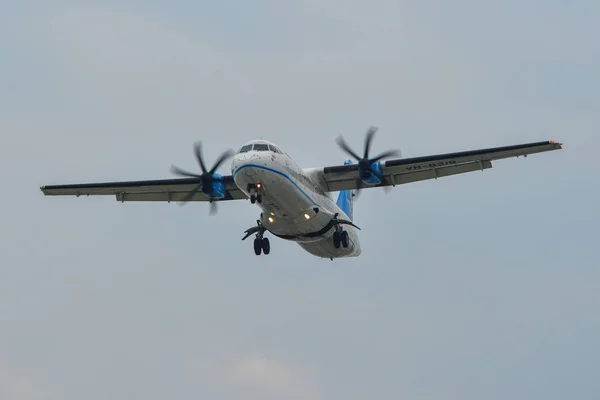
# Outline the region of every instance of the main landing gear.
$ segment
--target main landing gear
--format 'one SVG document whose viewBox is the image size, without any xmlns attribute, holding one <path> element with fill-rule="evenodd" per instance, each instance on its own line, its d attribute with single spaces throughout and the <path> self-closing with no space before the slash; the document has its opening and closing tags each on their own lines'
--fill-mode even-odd
<svg viewBox="0 0 600 400">
<path fill-rule="evenodd" d="M 334 231 L 333 236 L 333 243 L 335 248 L 337 249 L 341 246 L 346 249 L 349 245 L 349 237 L 348 232 L 344 230 L 341 228 L 336 228 L 336 231 Z"/>
<path fill-rule="evenodd" d="M 350 225 L 360 230 L 361 229 L 350 221 L 345 220 L 341 219 L 338 219 L 338 214 L 336 213 L 333 220 L 335 230 L 332 237 L 334 246 L 337 250 L 341 247 L 348 248 L 349 244 L 349 236 L 348 232 L 343 229 L 342 225 Z"/>
<path fill-rule="evenodd" d="M 254 251 L 257 256 L 262 253 L 266 255 L 270 254 L 270 243 L 268 238 L 264 237 L 264 234 L 266 231 L 260 220 L 257 220 L 257 226 L 250 228 L 245 231 L 246 235 L 241 239 L 244 240 L 250 236 L 255 233 L 256 235 L 254 241 Z"/>
</svg>

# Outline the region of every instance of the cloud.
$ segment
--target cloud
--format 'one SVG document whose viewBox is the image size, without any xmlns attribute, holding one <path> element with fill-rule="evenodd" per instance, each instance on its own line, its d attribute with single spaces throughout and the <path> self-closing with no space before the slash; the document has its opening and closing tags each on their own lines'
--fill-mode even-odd
<svg viewBox="0 0 600 400">
<path fill-rule="evenodd" d="M 48 398 L 32 381 L 29 377 L 12 369 L 0 365 L 0 399 L 5 400 L 46 400 Z"/>
<path fill-rule="evenodd" d="M 231 355 L 227 357 L 222 354 L 197 361 L 192 369 L 190 379 L 196 381 L 200 381 L 204 393 L 211 387 L 210 393 L 226 394 L 232 397 L 243 396 L 243 398 L 305 400 L 321 400 L 326 398 L 322 388 L 319 383 L 317 374 L 315 370 L 300 366 L 288 361 L 267 356 L 260 353 L 249 353 L 242 355 Z"/>
<path fill-rule="evenodd" d="M 284 398 L 293 399 L 319 399 L 323 397 L 313 378 L 309 377 L 306 372 L 280 361 L 258 354 L 240 360 L 234 367 L 231 372 L 231 380 L 241 386 L 259 388 Z"/>
</svg>

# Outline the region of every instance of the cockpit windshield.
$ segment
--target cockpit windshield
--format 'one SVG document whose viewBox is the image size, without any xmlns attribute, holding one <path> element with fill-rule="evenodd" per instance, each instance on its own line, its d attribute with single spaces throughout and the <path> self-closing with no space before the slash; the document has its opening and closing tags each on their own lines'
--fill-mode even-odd
<svg viewBox="0 0 600 400">
<path fill-rule="evenodd" d="M 285 154 L 282 150 L 275 146 L 271 144 L 272 145 L 261 143 L 255 143 L 253 144 L 249 144 L 242 146 L 238 153 L 244 153 L 252 150 L 257 151 L 271 151 L 280 154 Z"/>
<path fill-rule="evenodd" d="M 253 150 L 256 151 L 269 151 L 269 146 L 266 144 L 260 144 L 256 143 L 255 145 L 254 143 Z"/>
<path fill-rule="evenodd" d="M 244 153 L 249 151 L 252 150 L 252 144 L 247 144 L 249 145 L 245 145 L 240 149 L 239 153 Z"/>
</svg>

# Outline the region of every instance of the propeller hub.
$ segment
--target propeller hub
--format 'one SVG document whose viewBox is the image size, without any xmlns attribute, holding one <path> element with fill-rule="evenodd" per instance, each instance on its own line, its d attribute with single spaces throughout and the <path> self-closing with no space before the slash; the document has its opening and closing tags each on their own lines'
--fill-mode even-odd
<svg viewBox="0 0 600 400">
<path fill-rule="evenodd" d="M 360 169 L 367 171 L 367 170 L 371 170 L 371 163 L 369 159 L 368 158 L 364 158 L 360 160 L 359 160 L 358 164 Z"/>
<path fill-rule="evenodd" d="M 360 173 L 362 178 L 367 179 L 371 177 L 372 173 L 372 168 L 371 163 L 369 159 L 361 159 L 358 164 Z"/>
<path fill-rule="evenodd" d="M 212 191 L 213 176 L 211 174 L 205 173 L 201 175 L 202 187 L 202 191 L 206 194 L 210 194 Z"/>
</svg>

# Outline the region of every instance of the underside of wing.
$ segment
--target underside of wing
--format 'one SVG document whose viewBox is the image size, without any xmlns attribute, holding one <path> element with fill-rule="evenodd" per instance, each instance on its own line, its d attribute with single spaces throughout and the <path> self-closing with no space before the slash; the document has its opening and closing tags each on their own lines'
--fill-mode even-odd
<svg viewBox="0 0 600 400">
<path fill-rule="evenodd" d="M 380 163 L 381 171 L 381 183 L 374 185 L 366 184 L 360 177 L 359 166 L 355 164 L 327 167 L 323 169 L 323 179 L 328 191 L 336 191 L 354 189 L 360 189 L 372 187 L 393 186 L 412 182 L 443 177 L 492 168 L 492 161 L 507 158 L 525 156 L 537 153 L 562 149 L 562 144 L 550 141 L 517 145 L 420 157 L 390 160 Z"/>
<path fill-rule="evenodd" d="M 186 178 L 182 179 L 172 179 L 137 181 L 82 184 L 42 186 L 41 191 L 48 196 L 73 196 L 114 195 L 118 201 L 163 201 L 167 202 L 176 201 L 210 201 L 209 197 L 200 191 L 202 184 L 201 178 Z M 223 197 L 214 201 L 246 199 L 246 195 L 237 187 L 231 176 L 224 176 L 223 181 L 225 192 Z"/>
</svg>

